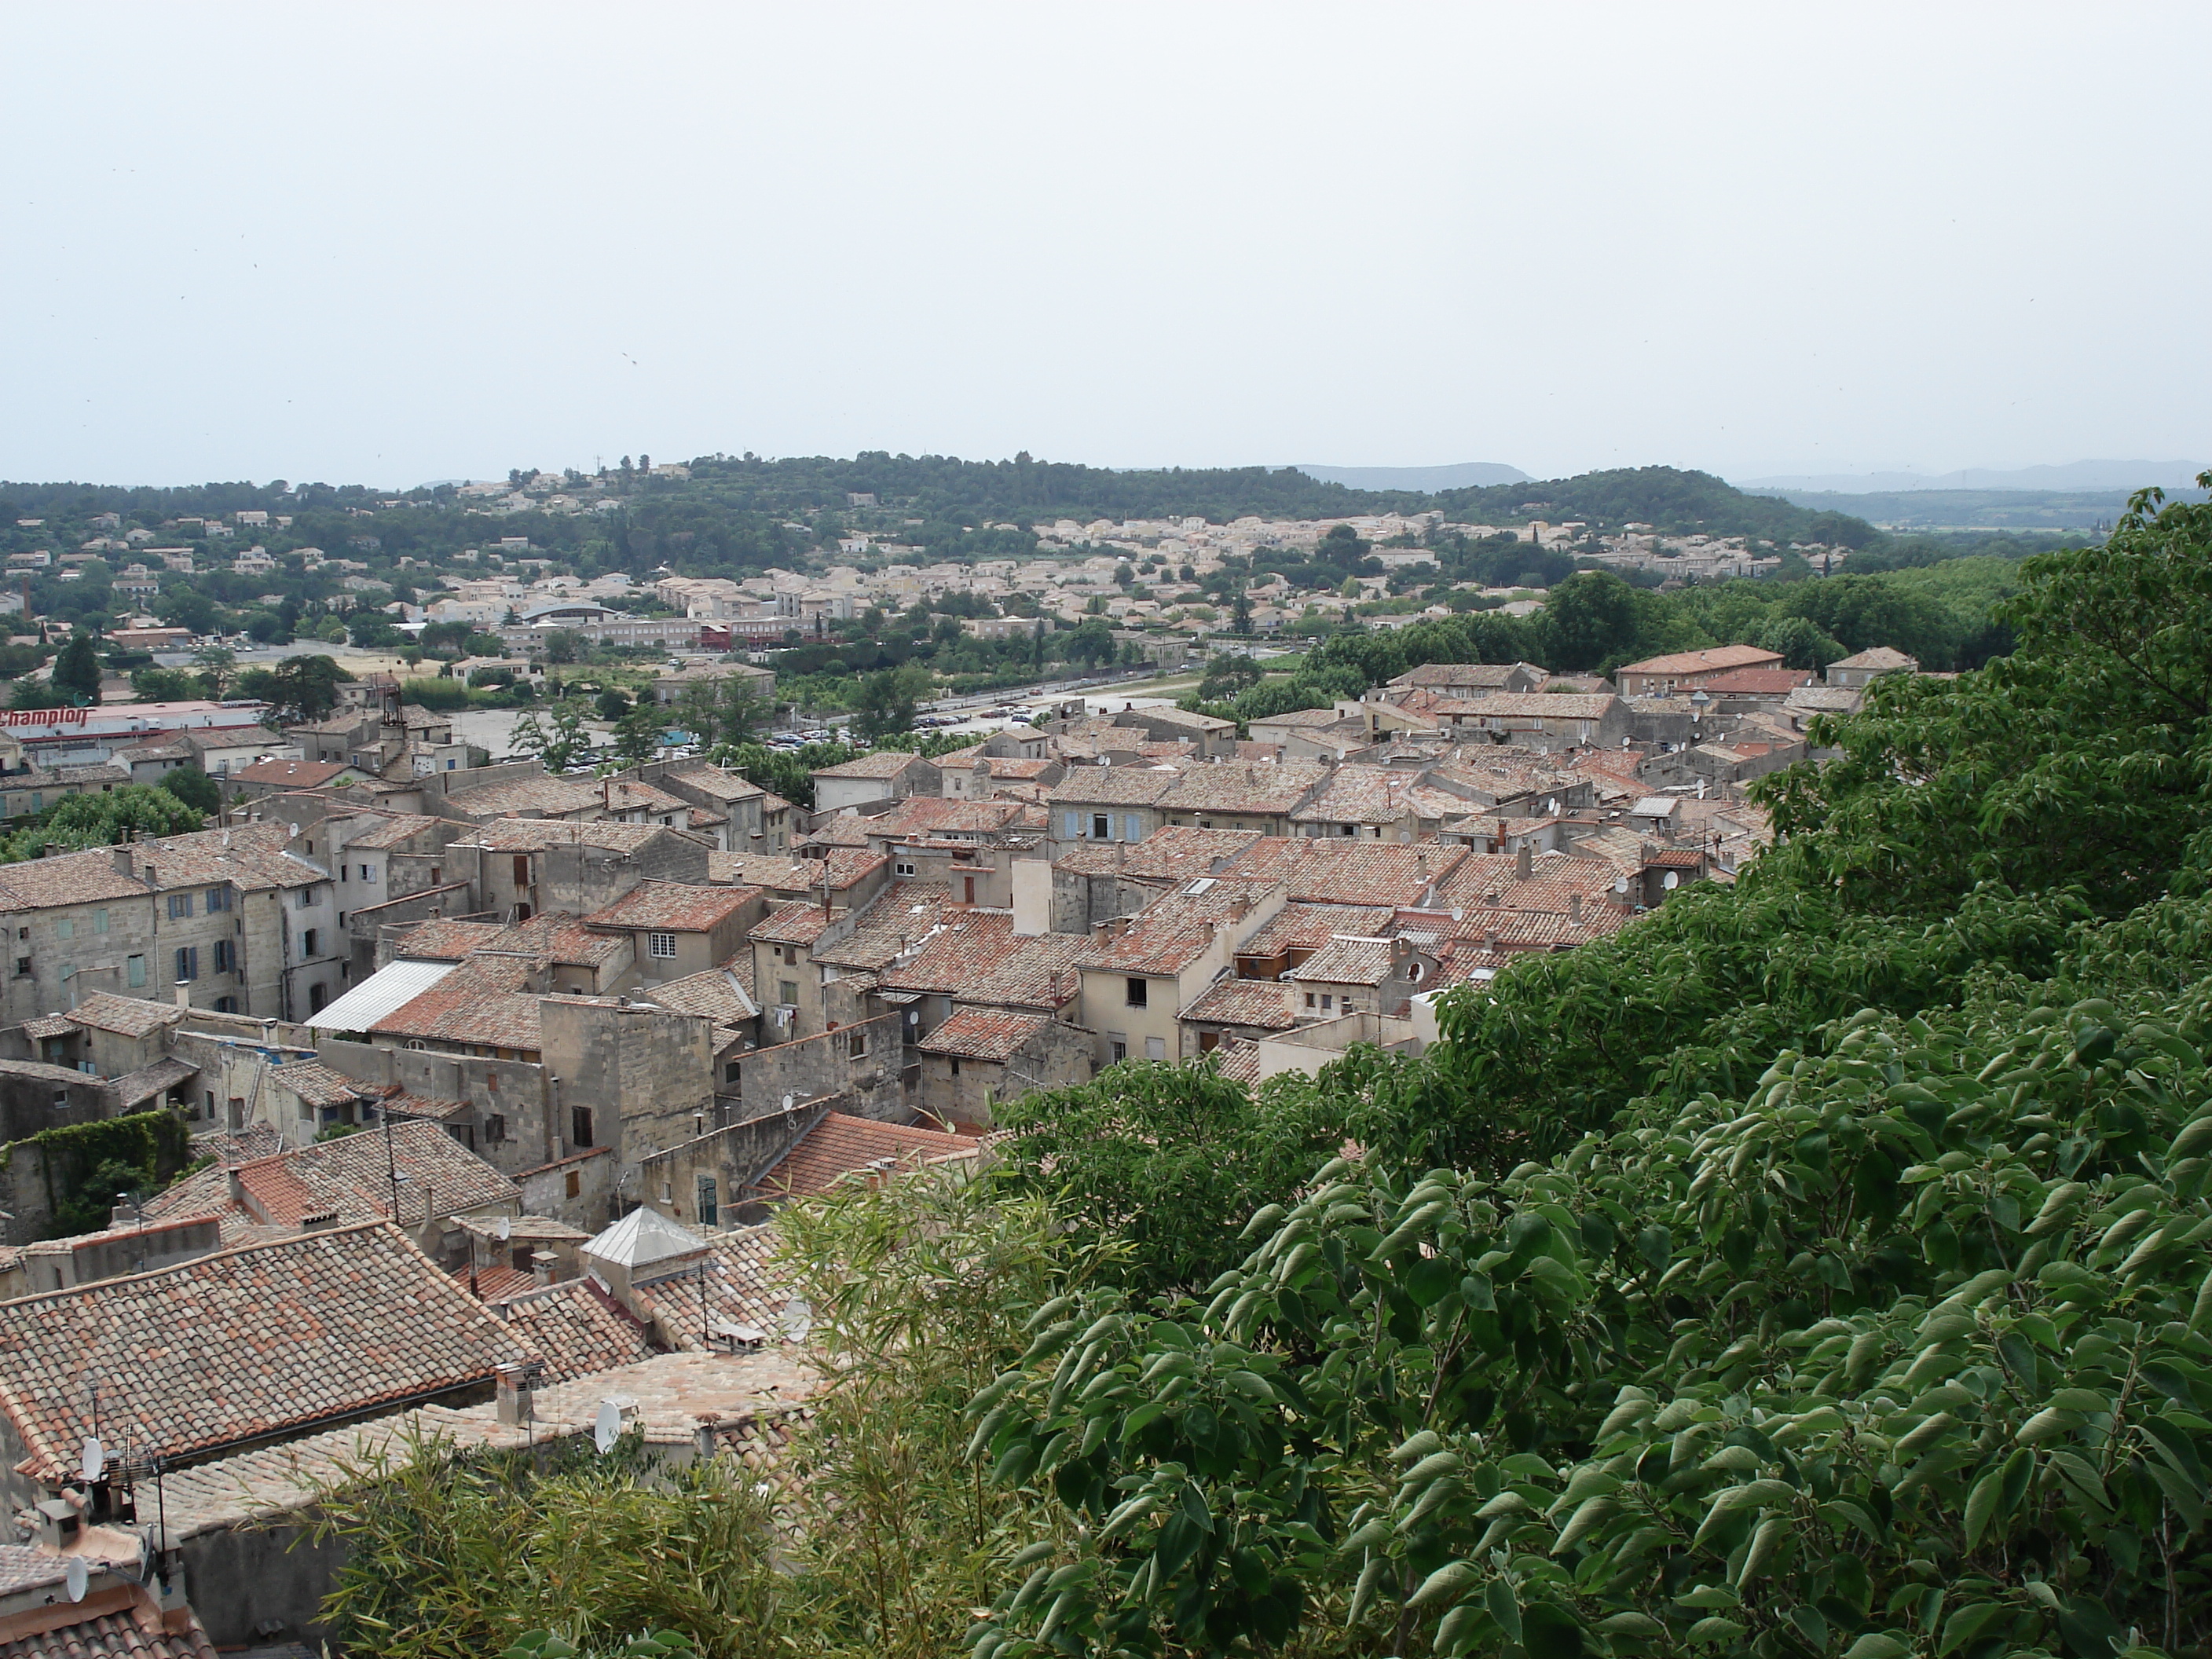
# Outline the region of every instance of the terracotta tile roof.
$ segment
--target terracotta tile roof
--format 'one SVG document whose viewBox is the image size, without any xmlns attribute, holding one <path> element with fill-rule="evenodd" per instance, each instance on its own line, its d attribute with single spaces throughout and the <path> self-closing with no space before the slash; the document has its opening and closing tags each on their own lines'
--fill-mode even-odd
<svg viewBox="0 0 2212 1659">
<path fill-rule="evenodd" d="M 1267 837 L 1257 842 L 1231 865 L 1226 873 L 1247 879 L 1282 881 L 1293 901 L 1376 905 L 1417 904 L 1431 885 L 1443 883 L 1468 854 L 1465 847 L 1428 842 L 1403 844 L 1344 838 Z"/>
<path fill-rule="evenodd" d="M 416 836 L 452 821 L 416 814 L 402 814 L 391 817 L 386 822 L 350 838 L 347 843 L 349 849 L 389 850 L 402 847 Z"/>
<path fill-rule="evenodd" d="M 237 1131 L 218 1130 L 194 1136 L 192 1146 L 196 1158 L 207 1157 L 221 1164 L 244 1163 L 283 1151 L 283 1140 L 275 1129 L 266 1123 L 256 1122 Z"/>
<path fill-rule="evenodd" d="M 178 1085 L 198 1075 L 199 1068 L 178 1058 L 164 1056 L 113 1079 L 110 1086 L 118 1106 L 124 1112 L 137 1109 L 156 1097 L 167 1096 Z"/>
<path fill-rule="evenodd" d="M 417 959 L 458 962 L 507 931 L 501 922 L 468 921 L 448 918 L 432 918 L 414 927 L 398 939 L 394 948 L 398 956 Z"/>
<path fill-rule="evenodd" d="M 472 948 L 478 951 L 522 956 L 544 963 L 596 968 L 621 960 L 627 941 L 589 930 L 584 923 L 565 911 L 541 912 L 525 921 L 501 926 Z"/>
<path fill-rule="evenodd" d="M 916 1045 L 922 1052 L 1003 1063 L 1052 1023 L 1049 1016 L 981 1008 L 960 1008 Z"/>
<path fill-rule="evenodd" d="M 880 970 L 880 984 L 889 990 L 940 993 L 967 1003 L 1015 1005 L 1051 1011 L 1059 1007 L 1080 988 L 1072 969 L 1087 943 L 1082 935 L 1048 933 L 1030 937 L 1015 936 L 1011 912 L 955 908 L 942 913 L 939 929 L 909 956 Z"/>
<path fill-rule="evenodd" d="M 777 1239 L 772 1226 L 763 1225 L 709 1235 L 705 1279 L 706 1324 L 743 1324 L 771 1334 L 780 1334 L 782 1309 L 794 1293 L 774 1259 Z M 644 1310 L 659 1316 L 660 1327 L 678 1352 L 702 1352 L 707 1346 L 701 1334 L 702 1278 L 694 1264 L 688 1263 L 681 1274 L 639 1285 L 633 1291 Z"/>
<path fill-rule="evenodd" d="M 740 952 L 745 969 L 741 977 L 732 968 L 717 968 L 659 985 L 647 993 L 648 999 L 665 1009 L 702 1015 L 721 1026 L 736 1027 L 756 1017 L 759 1011 L 751 994 L 750 952 Z"/>
<path fill-rule="evenodd" d="M 1153 767 L 1113 767 L 1087 766 L 1073 768 L 1046 798 L 1050 806 L 1116 806 L 1158 804 L 1175 787 L 1182 773 Z"/>
<path fill-rule="evenodd" d="M 24 1022 L 20 1029 L 26 1036 L 33 1040 L 75 1035 L 80 1027 L 66 1014 L 38 1018 Z"/>
<path fill-rule="evenodd" d="M 150 885 L 160 890 L 228 884 L 246 892 L 294 889 L 331 880 L 328 872 L 286 849 L 292 833 L 286 823 L 265 822 L 138 842 L 131 848 L 134 869 Z"/>
<path fill-rule="evenodd" d="M 708 932 L 756 902 L 762 895 L 752 887 L 692 885 L 646 879 L 618 900 L 583 919 L 586 927 L 632 929 L 648 928 L 680 932 Z"/>
<path fill-rule="evenodd" d="M 1620 700 L 1609 694 L 1589 694 L 1531 692 L 1517 694 L 1496 694 L 1468 701 L 1464 706 L 1468 716 L 1510 719 L 1601 720 L 1613 710 Z"/>
<path fill-rule="evenodd" d="M 593 782 L 541 775 L 516 778 L 449 791 L 445 797 L 446 805 L 460 816 L 482 821 L 526 814 L 557 817 L 605 808 L 602 790 Z"/>
<path fill-rule="evenodd" d="M 76 1024 L 132 1038 L 142 1038 L 183 1018 L 183 1012 L 173 1006 L 103 992 L 94 992 L 86 996 L 65 1018 Z"/>
<path fill-rule="evenodd" d="M 1215 1065 L 1218 1075 L 1253 1086 L 1259 1082 L 1259 1051 L 1256 1041 L 1244 1038 L 1227 1038 L 1217 1048 Z"/>
<path fill-rule="evenodd" d="M 1055 861 L 1055 868 L 1085 874 L 1121 873 L 1137 878 L 1173 881 L 1218 872 L 1263 839 L 1261 831 L 1165 826 L 1138 842 L 1092 842 L 1066 848 Z"/>
<path fill-rule="evenodd" d="M 275 1068 L 268 1073 L 270 1080 L 284 1087 L 305 1103 L 315 1106 L 333 1105 L 370 1097 L 372 1091 L 316 1060 L 297 1060 Z"/>
<path fill-rule="evenodd" d="M 1396 677 L 1389 683 L 1394 685 L 1468 687 L 1504 690 L 1516 673 L 1528 674 L 1527 665 L 1517 664 L 1431 664 L 1419 666 Z"/>
<path fill-rule="evenodd" d="M 1640 771 L 1644 758 L 1641 751 L 1592 749 L 1577 752 L 1567 764 L 1575 771 L 1583 774 L 1600 773 L 1618 780 L 1624 784 L 1640 787 Z"/>
<path fill-rule="evenodd" d="M 872 817 L 856 813 L 832 817 L 808 837 L 808 842 L 860 848 L 873 842 L 911 839 L 926 836 L 969 837 L 988 835 L 1016 824 L 1023 815 L 1021 803 L 1002 799 L 973 800 L 912 795 L 882 814 Z"/>
<path fill-rule="evenodd" d="M 793 900 L 773 908 L 750 930 L 750 939 L 769 942 L 811 945 L 842 913 L 827 913 L 818 901 Z"/>
<path fill-rule="evenodd" d="M 1251 814 L 1287 814 L 1328 777 L 1332 769 L 1317 762 L 1288 761 L 1275 764 L 1225 763 L 1188 768 L 1161 804 L 1164 810 L 1173 812 L 1222 812 Z"/>
<path fill-rule="evenodd" d="M 538 997 L 520 993 L 528 965 L 515 958 L 489 958 L 479 956 L 469 958 L 427 990 L 378 1021 L 371 1029 L 376 1035 L 537 1053 L 542 1046 Z"/>
<path fill-rule="evenodd" d="M 75 1468 L 92 1425 L 87 1376 L 100 1378 L 100 1427 L 103 1439 L 160 1448 L 170 1457 L 186 1457 L 333 1418 L 488 1380 L 496 1364 L 526 1358 L 525 1349 L 388 1222 L 313 1231 L 283 1242 L 211 1255 L 161 1270 L 0 1303 L 0 1403 L 27 1454 L 21 1468 L 33 1480 L 59 1480 Z"/>
<path fill-rule="evenodd" d="M 1702 689 L 1709 693 L 1762 695 L 1785 694 L 1799 687 L 1812 684 L 1814 678 L 1810 672 L 1778 667 L 1768 668 L 1749 668 L 1736 670 L 1704 682 Z"/>
<path fill-rule="evenodd" d="M 1235 722 L 1172 707 L 1152 707 L 1141 711 L 1129 710 L 1116 717 L 1117 720 L 1141 729 L 1151 724 L 1162 724 L 1206 735 L 1213 735 L 1233 730 Z"/>
<path fill-rule="evenodd" d="M 848 936 L 834 943 L 817 945 L 812 955 L 817 963 L 852 969 L 880 969 L 922 946 L 926 937 L 950 922 L 963 908 L 955 904 L 949 883 L 909 881 L 893 884 L 854 915 L 858 919 Z"/>
<path fill-rule="evenodd" d="M 1474 912 L 1498 908 L 1567 915 L 1579 895 L 1585 915 L 1608 902 L 1620 871 L 1610 860 L 1552 852 L 1534 855 L 1529 877 L 1521 878 L 1516 854 L 1473 854 L 1438 890 L 1435 908 Z"/>
<path fill-rule="evenodd" d="M 34 766 L 23 772 L 8 775 L 3 781 L 9 791 L 28 787 L 128 784 L 132 779 L 128 768 L 98 763 L 46 767 Z"/>
<path fill-rule="evenodd" d="M 712 853 L 708 860 L 709 880 L 718 884 L 743 884 L 787 896 L 820 891 L 825 874 L 833 893 L 851 887 L 886 865 L 885 856 L 860 848 L 832 848 L 824 858 L 797 858 L 744 853 Z"/>
<path fill-rule="evenodd" d="M 1856 713 L 1863 703 L 1865 693 L 1856 688 L 1807 685 L 1792 691 L 1785 701 L 1785 708 L 1796 712 L 1847 714 Z"/>
<path fill-rule="evenodd" d="M 87 852 L 63 854 L 0 866 L 0 913 L 89 903 L 145 896 L 149 889 L 133 877 L 118 874 L 110 848 L 97 848 Z"/>
<path fill-rule="evenodd" d="M 947 1158 L 975 1158 L 980 1150 L 973 1139 L 915 1127 L 894 1125 L 830 1111 L 776 1164 L 754 1181 L 756 1189 L 773 1196 L 797 1197 L 820 1194 L 847 1176 L 874 1172 L 884 1159 L 898 1169 L 914 1169 Z"/>
<path fill-rule="evenodd" d="M 1291 950 L 1318 950 L 1337 934 L 1376 935 L 1391 921 L 1395 911 L 1389 906 L 1361 906 L 1291 902 L 1237 951 L 1240 956 L 1273 957 Z"/>
<path fill-rule="evenodd" d="M 357 769 L 348 763 L 287 760 L 270 760 L 254 763 L 233 774 L 234 780 L 242 783 L 271 786 L 286 790 L 315 789 L 329 785 L 333 779 Z"/>
<path fill-rule="evenodd" d="M 1405 769 L 1360 764 L 1346 764 L 1334 769 L 1314 799 L 1290 813 L 1293 823 L 1346 823 L 1372 824 L 1395 823 L 1419 809 L 1413 796 L 1418 775 Z"/>
<path fill-rule="evenodd" d="M 1329 984 L 1379 986 L 1389 977 L 1392 954 L 1391 941 L 1382 939 L 1340 938 L 1330 940 L 1299 967 L 1291 970 L 1291 977 L 1296 981 Z"/>
<path fill-rule="evenodd" d="M 1731 645 L 1705 650 L 1673 653 L 1626 665 L 1615 671 L 1616 680 L 1621 675 L 1678 675 L 1709 672 L 1735 668 L 1761 667 L 1783 661 L 1782 653 L 1748 646 Z"/>
<path fill-rule="evenodd" d="M 609 779 L 600 784 L 604 811 L 623 812 L 638 811 L 670 815 L 687 813 L 691 804 L 650 784 L 638 781 Z"/>
<path fill-rule="evenodd" d="M 931 764 L 914 754 L 898 750 L 881 750 L 830 767 L 814 769 L 811 774 L 815 778 L 850 779 L 893 779 L 909 766 Z"/>
<path fill-rule="evenodd" d="M 508 1266 L 473 1268 L 465 1266 L 453 1271 L 455 1280 L 465 1285 L 474 1298 L 489 1305 L 501 1305 L 539 1289 L 534 1273 Z"/>
<path fill-rule="evenodd" d="M 121 745 L 111 750 L 112 759 L 127 764 L 133 762 L 167 759 L 190 760 L 196 757 L 196 752 L 181 733 L 167 732 L 156 734 L 131 744 Z"/>
<path fill-rule="evenodd" d="M 651 845 L 655 837 L 680 833 L 666 826 L 604 821 L 580 823 L 550 818 L 491 817 L 479 823 L 464 836 L 460 843 L 497 852 L 537 851 L 555 845 L 574 845 L 635 853 Z"/>
<path fill-rule="evenodd" d="M 1216 1023 L 1265 1030 L 1288 1030 L 1297 1023 L 1289 992 L 1282 983 L 1225 976 L 1215 982 L 1179 1013 L 1180 1019 L 1204 1023 Z"/>
<path fill-rule="evenodd" d="M 1262 726 L 1291 729 L 1316 729 L 1333 726 L 1347 718 L 1338 714 L 1333 707 L 1291 710 L 1253 719 L 1248 725 L 1255 727 Z"/>
<path fill-rule="evenodd" d="M 1182 885 L 1136 915 L 1118 935 L 1092 939 L 1079 963 L 1083 969 L 1137 974 L 1176 975 L 1212 945 L 1218 931 L 1234 926 L 1267 890 L 1266 884 L 1225 877 L 1199 878 Z"/>
<path fill-rule="evenodd" d="M 1455 745 L 1437 759 L 1435 776 L 1467 790 L 1486 803 L 1541 790 L 1570 785 L 1577 780 L 1573 761 L 1516 750 L 1486 742 Z"/>
<path fill-rule="evenodd" d="M 1907 654 L 1887 647 L 1875 647 L 1846 657 L 1829 665 L 1829 669 L 1893 671 L 1919 668 L 1918 660 Z"/>
<path fill-rule="evenodd" d="M 0 1638 L 0 1659 L 216 1659 L 217 1651 L 195 1613 L 185 1608 L 181 1628 L 172 1632 L 151 1592 L 131 1584 L 87 1595 L 79 1617 L 73 1619 L 56 1607 L 52 1621 L 43 1617 L 35 1622 L 47 1627 L 15 1639 Z M 63 1567 L 60 1557 L 44 1556 L 55 1569 L 53 1582 L 58 1584 Z M 8 1546 L 10 1552 L 27 1547 Z"/>
<path fill-rule="evenodd" d="M 701 762 L 671 769 L 665 777 L 680 781 L 684 787 L 696 790 L 726 805 L 763 797 L 767 792 L 739 775 L 708 763 Z"/>
<path fill-rule="evenodd" d="M 392 1168 L 400 1173 L 399 1200 L 402 1221 L 419 1220 L 427 1198 L 443 1214 L 504 1204 L 519 1207 L 519 1192 L 513 1182 L 435 1124 L 399 1118 L 411 1096 L 399 1096 L 383 1103 L 394 1113 L 389 1141 L 380 1128 L 366 1128 L 335 1139 L 314 1142 L 235 1166 L 257 1222 L 296 1229 L 308 1215 L 335 1214 L 346 1224 L 362 1222 L 389 1215 L 392 1200 Z M 219 1164 L 201 1170 L 147 1202 L 143 1211 L 149 1218 L 219 1213 L 231 1206 L 228 1170 Z"/>
<path fill-rule="evenodd" d="M 506 1311 L 507 1328 L 516 1340 L 537 1354 L 544 1363 L 544 1384 L 548 1386 L 649 1358 L 657 1352 L 642 1325 L 587 1279 L 580 1279 L 509 1299 Z"/>
<path fill-rule="evenodd" d="M 978 763 L 993 780 L 1031 781 L 1039 779 L 1060 763 L 1052 759 L 1000 757 L 983 757 Z"/>
<path fill-rule="evenodd" d="M 1586 910 L 1582 921 L 1549 912 L 1497 910 L 1468 913 L 1455 923 L 1453 939 L 1437 941 L 1434 948 L 1441 962 L 1498 966 L 1527 952 L 1567 949 L 1619 932 L 1632 917 L 1615 905 L 1607 904 Z"/>
</svg>

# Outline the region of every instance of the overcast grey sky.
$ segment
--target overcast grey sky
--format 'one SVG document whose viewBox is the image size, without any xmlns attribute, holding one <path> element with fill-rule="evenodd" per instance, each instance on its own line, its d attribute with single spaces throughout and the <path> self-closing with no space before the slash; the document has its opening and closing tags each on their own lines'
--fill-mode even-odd
<svg viewBox="0 0 2212 1659">
<path fill-rule="evenodd" d="M 1971 5 L 31 5 L 0 8 L 1 477 L 164 483 L 270 477 L 398 485 L 638 453 L 1031 453 L 1104 465 L 1506 461 L 1540 476 L 1660 461 L 1738 475 L 2208 455 L 2211 7 Z"/>
</svg>

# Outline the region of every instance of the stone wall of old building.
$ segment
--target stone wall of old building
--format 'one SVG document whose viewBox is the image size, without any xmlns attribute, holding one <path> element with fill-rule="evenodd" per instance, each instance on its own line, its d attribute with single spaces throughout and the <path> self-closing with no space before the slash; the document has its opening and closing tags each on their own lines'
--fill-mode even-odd
<svg viewBox="0 0 2212 1659">
<path fill-rule="evenodd" d="M 748 1118 L 779 1112 L 804 1103 L 827 1100 L 839 1113 L 894 1122 L 908 1121 L 913 1109 L 902 1035 L 903 1016 L 896 1012 L 843 1024 L 836 1030 L 748 1052 L 738 1058 L 740 1111 Z"/>
<path fill-rule="evenodd" d="M 730 1227 L 760 1218 L 752 1206 L 739 1217 L 740 1196 L 763 1170 L 788 1152 L 831 1108 L 827 1101 L 806 1101 L 698 1135 L 640 1162 L 642 1198 L 688 1225 Z M 716 1212 L 711 1219 L 702 1212 L 709 1181 Z"/>
</svg>

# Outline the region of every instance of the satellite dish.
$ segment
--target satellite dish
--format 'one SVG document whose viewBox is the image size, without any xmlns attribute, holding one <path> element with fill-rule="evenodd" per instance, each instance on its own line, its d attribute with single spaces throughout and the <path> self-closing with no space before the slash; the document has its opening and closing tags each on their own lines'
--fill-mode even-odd
<svg viewBox="0 0 2212 1659">
<path fill-rule="evenodd" d="M 1613 890 L 1616 893 L 1626 894 L 1628 890 L 1628 884 L 1627 878 L 1624 876 L 1617 878 L 1613 885 Z"/>
<path fill-rule="evenodd" d="M 781 1320 L 787 1340 L 795 1343 L 805 1341 L 811 1331 L 811 1306 L 803 1299 L 795 1297 L 787 1301 L 781 1310 Z"/>
<path fill-rule="evenodd" d="M 65 1565 L 65 1586 L 70 1600 L 73 1602 L 82 1601 L 86 1595 L 88 1583 L 88 1571 L 85 1560 L 81 1557 L 71 1557 Z"/>
<path fill-rule="evenodd" d="M 602 1402 L 595 1420 L 593 1436 L 595 1446 L 601 1454 L 608 1453 L 619 1437 L 621 1431 L 621 1415 L 619 1408 L 611 1400 Z"/>
<path fill-rule="evenodd" d="M 498 1236 L 503 1243 L 511 1240 L 513 1233 L 513 1221 L 511 1217 L 502 1215 L 499 1218 L 498 1227 Z"/>
<path fill-rule="evenodd" d="M 80 1473 L 84 1482 L 89 1484 L 99 1480 L 104 1470 L 104 1451 L 100 1440 L 94 1437 L 84 1440 L 81 1459 Z"/>
<path fill-rule="evenodd" d="M 1663 887 L 1670 891 L 1679 887 L 1679 873 L 1671 870 L 1666 872 L 1662 881 Z"/>
</svg>

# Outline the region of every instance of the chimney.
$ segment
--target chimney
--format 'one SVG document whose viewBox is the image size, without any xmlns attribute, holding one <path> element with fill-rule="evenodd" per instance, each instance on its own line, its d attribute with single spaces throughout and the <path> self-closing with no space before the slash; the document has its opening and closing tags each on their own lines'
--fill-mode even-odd
<svg viewBox="0 0 2212 1659">
<path fill-rule="evenodd" d="M 303 1231 L 308 1232 L 328 1230 L 336 1226 L 339 1218 L 337 1210 L 327 1210 L 301 1216 L 300 1224 Z"/>
<path fill-rule="evenodd" d="M 246 1198 L 246 1191 L 239 1166 L 232 1165 L 225 1169 L 227 1195 L 231 1203 L 244 1205 Z"/>
<path fill-rule="evenodd" d="M 1583 896 L 1578 892 L 1571 892 L 1569 896 L 1569 911 L 1571 921 L 1579 924 L 1583 918 Z"/>
<path fill-rule="evenodd" d="M 497 1419 L 502 1425 L 519 1426 L 531 1419 L 531 1391 L 525 1365 L 520 1363 L 504 1363 L 495 1368 L 495 1408 Z"/>
<path fill-rule="evenodd" d="M 118 845 L 112 849 L 112 859 L 114 872 L 118 876 L 128 878 L 132 874 L 132 863 L 131 853 L 126 845 Z"/>
<path fill-rule="evenodd" d="M 1529 879 L 1533 872 L 1533 850 L 1530 843 L 1525 838 L 1517 848 L 1516 863 L 1516 875 L 1522 879 Z"/>
<path fill-rule="evenodd" d="M 552 1282 L 554 1259 L 550 1253 L 540 1250 L 533 1253 L 532 1258 L 532 1273 L 534 1285 L 540 1288 L 550 1286 Z"/>
</svg>

